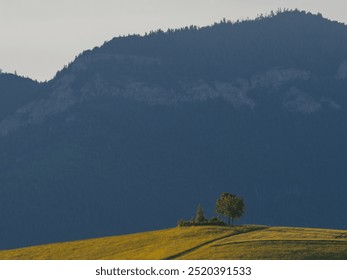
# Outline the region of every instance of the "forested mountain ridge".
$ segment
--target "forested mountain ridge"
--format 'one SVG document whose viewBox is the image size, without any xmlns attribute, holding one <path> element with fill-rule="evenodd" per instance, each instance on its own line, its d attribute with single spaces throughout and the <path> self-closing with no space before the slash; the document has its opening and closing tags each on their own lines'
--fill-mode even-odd
<svg viewBox="0 0 347 280">
<path fill-rule="evenodd" d="M 325 19 L 321 16 L 297 11 L 287 11 L 272 16 L 250 21 L 232 23 L 225 21 L 207 27 L 153 32 L 145 36 L 132 35 L 113 39 L 102 46 L 82 53 L 52 80 L 42 84 L 6 74 L 0 74 L 0 219 L 5 230 L 0 232 L 0 248 L 10 248 L 33 244 L 125 233 L 169 226 L 176 223 L 178 217 L 189 215 L 198 203 L 206 204 L 206 212 L 213 216 L 214 209 L 208 207 L 222 191 L 229 191 L 245 197 L 246 211 L 244 222 L 255 223 L 345 228 L 346 167 L 347 67 L 347 26 Z M 6 78 L 17 79 L 13 84 L 7 84 Z"/>
</svg>

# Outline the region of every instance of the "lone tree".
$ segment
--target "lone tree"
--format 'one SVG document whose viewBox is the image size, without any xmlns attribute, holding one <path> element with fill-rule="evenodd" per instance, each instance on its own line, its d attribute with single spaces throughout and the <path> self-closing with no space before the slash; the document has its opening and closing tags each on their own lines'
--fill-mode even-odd
<svg viewBox="0 0 347 280">
<path fill-rule="evenodd" d="M 244 203 L 243 199 L 233 194 L 227 193 L 222 193 L 219 199 L 217 199 L 216 206 L 216 211 L 217 213 L 222 215 L 228 217 L 228 224 L 230 227 L 230 218 L 233 226 L 235 218 L 236 219 L 238 219 L 243 215 L 245 206 Z"/>
<path fill-rule="evenodd" d="M 205 214 L 204 216 L 204 211 L 201 205 L 199 204 L 197 209 L 195 221 L 197 224 L 204 223 L 202 222 L 206 221 Z"/>
</svg>

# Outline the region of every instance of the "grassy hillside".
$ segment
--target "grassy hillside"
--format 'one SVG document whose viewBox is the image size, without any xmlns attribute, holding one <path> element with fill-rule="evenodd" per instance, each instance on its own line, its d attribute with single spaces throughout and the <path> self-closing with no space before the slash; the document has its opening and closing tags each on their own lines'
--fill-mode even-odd
<svg viewBox="0 0 347 280">
<path fill-rule="evenodd" d="M 347 231 L 325 229 L 257 226 L 219 227 L 205 227 L 176 228 L 119 236 L 52 244 L 31 247 L 20 249 L 0 251 L 0 259 L 133 259 L 347 259 Z"/>
</svg>

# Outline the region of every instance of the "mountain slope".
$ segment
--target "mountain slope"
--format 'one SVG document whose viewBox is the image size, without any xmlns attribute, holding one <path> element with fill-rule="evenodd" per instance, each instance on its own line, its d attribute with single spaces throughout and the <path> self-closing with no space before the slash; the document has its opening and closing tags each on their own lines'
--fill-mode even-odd
<svg viewBox="0 0 347 280">
<path fill-rule="evenodd" d="M 17 103 L 25 93 L 16 88 L 17 101 L 4 103 L 6 94 L 0 93 L 0 104 L 14 104 L 3 106 L 0 122 L 0 218 L 3 229 L 0 233 L 0 248 L 6 249 L 38 244 L 136 232 L 172 226 L 181 217 L 189 218 L 200 202 L 209 216 L 213 216 L 215 199 L 223 192 L 231 192 L 244 197 L 247 206 L 243 222 L 253 223 L 335 228 L 345 228 L 346 198 L 347 134 L 346 126 L 347 110 L 347 26 L 311 14 L 295 11 L 281 13 L 273 17 L 236 23 L 221 23 L 208 27 L 153 33 L 146 36 L 131 36 L 114 39 L 100 47 L 83 53 L 52 80 L 36 88 L 36 84 L 25 86 L 34 96 Z"/>
<path fill-rule="evenodd" d="M 0 259 L 37 259 L 41 260 L 88 259 L 131 259 L 219 259 L 330 259 L 347 259 L 347 239 L 346 231 L 306 228 L 273 227 L 255 226 L 240 226 L 235 228 L 221 227 L 204 227 L 176 228 L 142 233 L 55 244 L 51 244 L 6 251 L 0 251 Z"/>
<path fill-rule="evenodd" d="M 38 99 L 42 98 L 42 89 L 44 85 L 34 81 L 28 78 L 19 77 L 15 75 L 11 74 L 0 73 L 0 101 L 1 99 L 0 108 L 0 118 L 1 120 L 9 115 L 13 114 L 16 110 Z"/>
</svg>

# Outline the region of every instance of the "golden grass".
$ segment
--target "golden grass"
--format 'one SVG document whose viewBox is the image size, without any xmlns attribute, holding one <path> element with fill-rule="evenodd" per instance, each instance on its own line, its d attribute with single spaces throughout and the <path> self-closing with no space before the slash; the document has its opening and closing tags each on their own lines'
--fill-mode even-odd
<svg viewBox="0 0 347 280">
<path fill-rule="evenodd" d="M 301 260 L 308 259 L 347 259 L 347 240 L 346 231 L 305 228 L 275 227 L 270 227 L 260 231 L 247 232 L 243 234 L 230 237 L 217 241 L 183 256 L 181 259 L 243 259 L 254 260 L 259 259 L 263 260 L 270 259 L 279 259 L 284 260 L 297 259 Z"/>
<path fill-rule="evenodd" d="M 196 246 L 202 243 L 222 236 L 234 231 L 235 230 L 227 227 L 202 227 L 178 228 L 168 229 L 120 236 L 100 238 L 78 241 L 44 245 L 12 250 L 0 251 L 0 259 L 42 259 L 46 260 L 93 259 L 162 259 L 185 250 L 185 249 Z"/>
<path fill-rule="evenodd" d="M 46 260 L 67 260 L 76 259 L 80 260 L 97 259 L 184 259 L 347 259 L 347 231 L 322 229 L 252 226 L 227 227 L 209 226 L 199 227 L 176 228 L 126 235 L 44 245 L 11 250 L 0 250 L 0 259 L 18 259 L 23 260 L 27 259 Z"/>
</svg>

